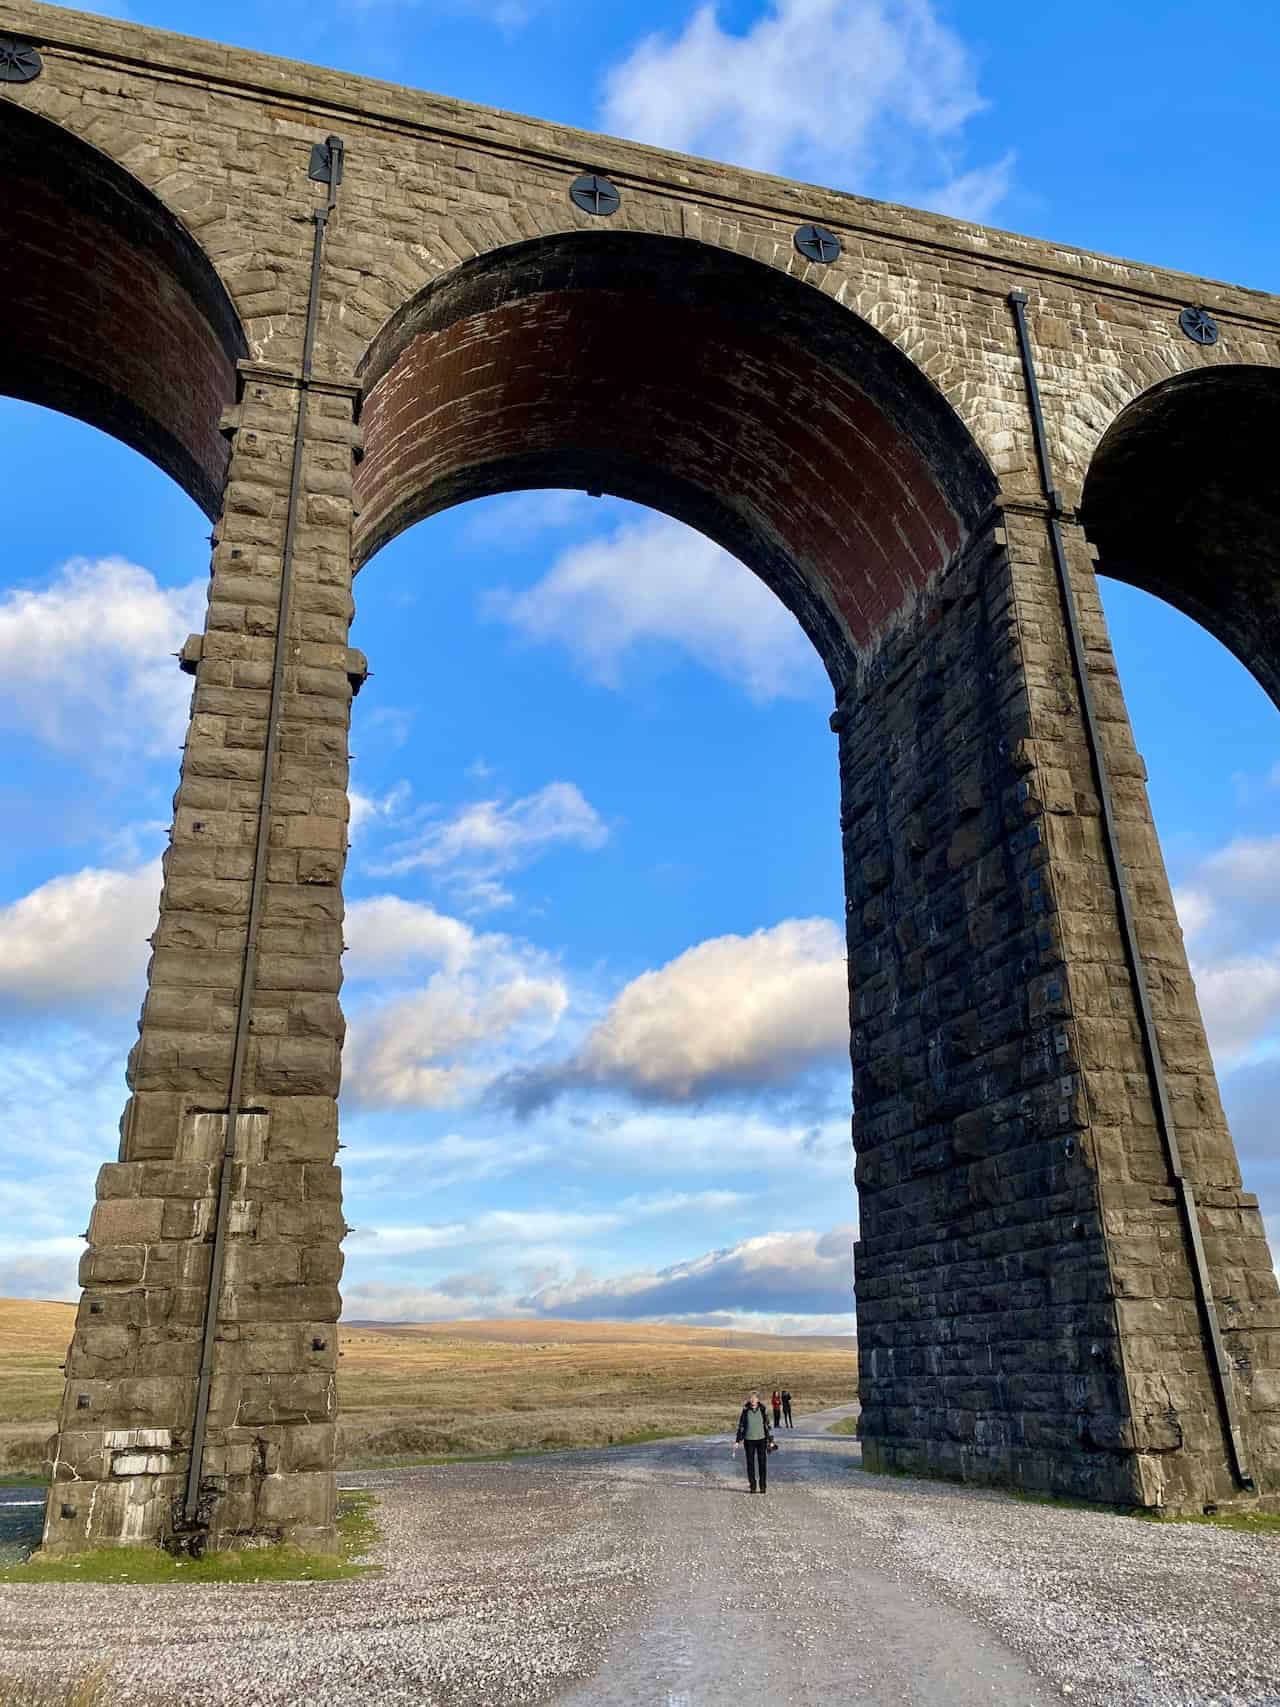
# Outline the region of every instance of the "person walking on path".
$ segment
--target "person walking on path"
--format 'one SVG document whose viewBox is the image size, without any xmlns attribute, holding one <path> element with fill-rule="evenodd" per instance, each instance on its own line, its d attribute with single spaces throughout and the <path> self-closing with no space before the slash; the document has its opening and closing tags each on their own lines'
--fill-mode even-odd
<svg viewBox="0 0 1280 1707">
<path fill-rule="evenodd" d="M 740 1415 L 735 1440 L 735 1451 L 738 1444 L 744 1445 L 750 1494 L 767 1492 L 767 1458 L 774 1442 L 766 1410 L 755 1391 L 749 1395 Z"/>
<path fill-rule="evenodd" d="M 773 1413 L 773 1425 L 776 1430 L 781 1424 L 781 1397 L 779 1392 L 776 1388 L 772 1393 L 771 1398 L 771 1402 Z"/>
<path fill-rule="evenodd" d="M 782 1410 L 785 1424 L 789 1429 L 794 1427 L 792 1415 L 792 1396 L 789 1390 L 784 1389 L 781 1394 Z"/>
</svg>

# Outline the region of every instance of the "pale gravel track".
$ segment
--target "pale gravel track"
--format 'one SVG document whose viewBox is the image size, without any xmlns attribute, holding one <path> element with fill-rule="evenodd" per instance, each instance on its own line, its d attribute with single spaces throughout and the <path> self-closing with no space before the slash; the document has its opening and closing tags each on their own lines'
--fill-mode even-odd
<svg viewBox="0 0 1280 1707">
<path fill-rule="evenodd" d="M 1065 1701 L 1100 1707 L 1280 1707 L 1280 1541 L 1200 1526 L 1159 1526 L 935 1484 L 874 1477 L 859 1471 L 856 1442 L 822 1432 L 835 1410 L 802 1420 L 772 1459 L 770 1495 L 752 1500 L 726 1437 L 469 1466 L 345 1475 L 344 1484 L 376 1488 L 382 1502 L 384 1575 L 344 1582 L 193 1589 L 0 1585 L 0 1675 L 72 1674 L 109 1652 L 122 1703 L 359 1704 L 471 1707 L 559 1701 L 565 1707 L 725 1707 L 753 1694 L 785 1707 L 861 1702 L 963 1707 L 979 1701 L 1029 1707 Z"/>
</svg>

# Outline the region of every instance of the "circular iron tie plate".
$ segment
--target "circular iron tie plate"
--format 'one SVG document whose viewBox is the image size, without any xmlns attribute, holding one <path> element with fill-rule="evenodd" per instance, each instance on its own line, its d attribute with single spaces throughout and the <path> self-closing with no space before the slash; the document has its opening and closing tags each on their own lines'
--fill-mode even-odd
<svg viewBox="0 0 1280 1707">
<path fill-rule="evenodd" d="M 579 176 L 570 187 L 570 198 L 580 209 L 594 216 L 608 217 L 617 211 L 621 200 L 620 193 L 610 180 L 597 174 L 591 173 Z"/>
<path fill-rule="evenodd" d="M 8 38 L 0 38 L 0 81 L 8 83 L 24 83 L 35 79 L 43 70 L 43 62 L 40 54 L 35 48 Z"/>
<path fill-rule="evenodd" d="M 1193 341 L 1203 346 L 1210 346 L 1217 342 L 1219 335 L 1219 327 L 1208 311 L 1200 307 L 1189 306 L 1183 309 L 1179 316 L 1179 325 L 1184 334 Z"/>
<path fill-rule="evenodd" d="M 841 255 L 841 242 L 828 228 L 810 223 L 802 226 L 795 232 L 794 241 L 796 251 L 809 260 L 822 264 L 829 264 Z"/>
</svg>

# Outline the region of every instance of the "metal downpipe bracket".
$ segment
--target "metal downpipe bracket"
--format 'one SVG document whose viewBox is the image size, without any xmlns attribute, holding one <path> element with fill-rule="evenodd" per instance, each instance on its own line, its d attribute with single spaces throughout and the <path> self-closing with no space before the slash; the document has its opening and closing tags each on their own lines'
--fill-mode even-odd
<svg viewBox="0 0 1280 1707">
<path fill-rule="evenodd" d="M 1209 1342 L 1211 1370 L 1234 1477 L 1243 1490 L 1254 1488 L 1235 1403 L 1230 1361 L 1223 1340 L 1200 1230 L 1193 1186 L 1184 1173 L 1126 874 L 1121 858 L 1109 770 L 1102 747 L 1068 560 L 1061 533 L 1062 502 L 1053 482 L 1052 465 L 1025 311 L 1026 292 L 1014 289 L 1007 298 L 1013 310 L 1044 497 L 1048 505 L 1048 528 L 1056 576 L 1066 617 L 1073 670 L 1083 710 L 1086 739 L 1098 789 L 1108 863 L 1119 906 L 1121 930 L 1138 1005 L 1140 1029 L 1154 1093 L 1158 1127 L 1187 1236 L 1197 1300 Z"/>
<path fill-rule="evenodd" d="M 263 770 L 244 953 L 239 994 L 218 1192 L 210 1276 L 205 1304 L 201 1358 L 189 1464 L 182 1513 L 186 1528 L 203 1530 L 201 1483 L 220 1296 L 225 1265 L 227 1231 L 242 1098 L 242 1087 L 256 977 L 257 936 L 265 886 L 273 783 L 288 636 L 293 555 L 303 467 L 308 389 L 312 371 L 324 245 L 328 221 L 337 204 L 337 189 L 342 177 L 344 150 L 342 139 L 332 136 L 313 150 L 308 176 L 327 183 L 327 203 L 314 211 L 313 250 L 281 568 L 281 580 L 264 749 Z"/>
</svg>

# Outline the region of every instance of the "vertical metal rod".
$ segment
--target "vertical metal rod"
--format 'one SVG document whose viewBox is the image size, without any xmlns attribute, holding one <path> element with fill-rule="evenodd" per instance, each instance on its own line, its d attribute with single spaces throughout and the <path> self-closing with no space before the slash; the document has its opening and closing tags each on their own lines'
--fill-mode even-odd
<svg viewBox="0 0 1280 1707">
<path fill-rule="evenodd" d="M 1209 1340 L 1211 1370 L 1235 1479 L 1246 1490 L 1253 1487 L 1235 1404 L 1230 1361 L 1223 1341 L 1201 1236 L 1193 1188 L 1184 1172 L 1126 875 L 1120 853 L 1109 772 L 1101 742 L 1069 566 L 1060 527 L 1063 506 L 1053 483 L 1049 448 L 1025 312 L 1026 292 L 1013 290 L 1008 299 L 1013 310 L 1044 495 L 1049 506 L 1048 527 L 1057 581 L 1066 617 L 1073 670 L 1081 700 L 1087 743 L 1099 793 L 1107 859 L 1118 901 L 1122 937 L 1137 998 L 1140 1025 L 1155 1101 L 1157 1122 L 1187 1236 L 1197 1300 Z"/>
<path fill-rule="evenodd" d="M 314 211 L 313 253 L 295 424 L 292 464 L 281 565 L 281 581 L 263 757 L 263 769 L 249 903 L 217 1201 L 210 1275 L 205 1305 L 201 1358 L 189 1465 L 184 1500 L 184 1517 L 189 1526 L 197 1523 L 213 1364 L 242 1092 L 256 974 L 257 934 L 265 886 L 275 759 L 278 743 L 289 620 L 293 555 L 303 467 L 308 386 L 312 370 L 324 241 L 329 217 L 335 209 L 343 156 L 342 139 L 328 137 L 328 192 L 326 205 Z"/>
</svg>

